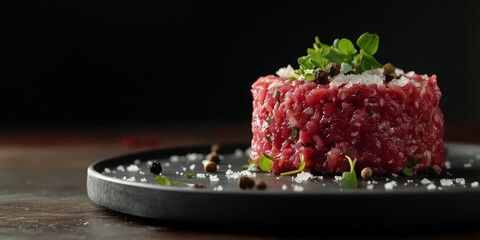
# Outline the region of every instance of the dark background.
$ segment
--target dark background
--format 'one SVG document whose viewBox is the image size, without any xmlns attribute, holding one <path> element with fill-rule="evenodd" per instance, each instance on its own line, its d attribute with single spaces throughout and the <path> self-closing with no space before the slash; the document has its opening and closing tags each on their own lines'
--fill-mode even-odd
<svg viewBox="0 0 480 240">
<path fill-rule="evenodd" d="M 443 94 L 441 102 L 446 121 L 476 123 L 480 121 L 480 104 L 478 76 L 480 48 L 480 4 L 476 1 L 363 1 L 356 3 L 337 1 L 273 1 L 265 2 L 143 1 L 37 1 L 3 9 L 1 53 L 0 124 L 107 123 L 201 121 L 250 121 L 251 107 L 250 85 L 260 76 L 274 73 L 279 68 L 291 64 L 297 68 L 296 59 L 305 54 L 306 48 L 310 47 L 316 35 L 329 44 L 336 38 L 344 37 L 354 40 L 365 31 L 380 34 L 380 47 L 376 57 L 381 62 L 390 62 L 407 71 L 414 70 L 419 73 L 436 74 Z"/>
</svg>

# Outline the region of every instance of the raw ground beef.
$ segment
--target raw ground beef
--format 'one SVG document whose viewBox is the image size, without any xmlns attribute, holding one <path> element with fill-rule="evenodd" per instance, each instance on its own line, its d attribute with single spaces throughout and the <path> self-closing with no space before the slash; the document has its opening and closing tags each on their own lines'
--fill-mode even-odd
<svg viewBox="0 0 480 240">
<path fill-rule="evenodd" d="M 420 160 L 413 170 L 422 173 L 428 166 L 437 165 L 443 168 L 445 160 L 443 141 L 444 124 L 442 110 L 438 107 L 441 95 L 435 76 L 419 75 L 412 73 L 403 75 L 401 81 L 383 82 L 376 84 L 351 84 L 332 81 L 330 84 L 319 84 L 312 82 L 293 81 L 271 75 L 259 78 L 252 86 L 253 101 L 251 157 L 255 162 L 263 153 L 275 157 L 272 170 L 276 174 L 300 168 L 300 153 L 304 155 L 306 165 L 305 170 L 317 174 L 337 174 L 350 170 L 345 155 L 357 158 L 356 172 L 370 166 L 375 174 L 399 173 L 409 160 L 417 156 Z"/>
</svg>

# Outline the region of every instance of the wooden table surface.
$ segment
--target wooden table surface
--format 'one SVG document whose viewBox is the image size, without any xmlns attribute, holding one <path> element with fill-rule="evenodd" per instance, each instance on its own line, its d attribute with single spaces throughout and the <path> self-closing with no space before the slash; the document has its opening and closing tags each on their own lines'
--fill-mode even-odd
<svg viewBox="0 0 480 240">
<path fill-rule="evenodd" d="M 88 166 L 98 159 L 152 147 L 166 147 L 182 145 L 241 142 L 248 142 L 251 136 L 249 123 L 232 123 L 210 124 L 195 123 L 197 124 L 174 124 L 148 125 L 144 124 L 107 126 L 86 126 L 14 127 L 1 127 L 0 132 L 0 239 L 245 239 L 316 238 L 323 233 L 312 230 L 274 231 L 265 232 L 253 227 L 249 229 L 220 229 L 214 226 L 200 228 L 193 226 L 180 226 L 124 215 L 101 207 L 90 201 L 86 193 L 86 171 Z M 326 235 L 330 238 L 358 237 L 431 239 L 480 239 L 480 228 L 470 227 L 459 229 L 433 229 L 419 234 L 407 229 L 394 232 L 381 232 L 373 227 L 359 233 L 340 232 Z M 445 140 L 480 144 L 480 125 L 447 124 Z M 308 233 L 298 235 L 294 233 L 303 231 Z"/>
</svg>

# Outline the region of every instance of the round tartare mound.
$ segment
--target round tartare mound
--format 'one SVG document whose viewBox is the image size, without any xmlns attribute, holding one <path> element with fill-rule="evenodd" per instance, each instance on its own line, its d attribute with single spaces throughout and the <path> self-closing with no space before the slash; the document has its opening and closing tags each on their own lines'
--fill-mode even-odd
<svg viewBox="0 0 480 240">
<path fill-rule="evenodd" d="M 272 75 L 261 77 L 252 85 L 253 104 L 252 125 L 251 159 L 255 162 L 264 154 L 274 157 L 272 171 L 277 174 L 298 169 L 301 163 L 300 154 L 305 162 L 304 171 L 309 171 L 315 174 L 337 174 L 351 170 L 346 155 L 357 159 L 355 169 L 358 171 L 369 166 L 375 174 L 398 173 L 406 166 L 408 161 L 415 158 L 420 161 L 412 168 L 413 172 L 423 172 L 430 166 L 436 165 L 443 168 L 445 160 L 443 144 L 444 123 L 442 111 L 439 107 L 441 95 L 436 76 L 419 75 L 412 72 L 405 74 L 401 73 L 399 78 L 389 82 L 382 80 L 383 68 L 366 71 L 361 74 L 337 75 L 327 84 L 320 84 L 310 81 L 297 81 Z"/>
</svg>

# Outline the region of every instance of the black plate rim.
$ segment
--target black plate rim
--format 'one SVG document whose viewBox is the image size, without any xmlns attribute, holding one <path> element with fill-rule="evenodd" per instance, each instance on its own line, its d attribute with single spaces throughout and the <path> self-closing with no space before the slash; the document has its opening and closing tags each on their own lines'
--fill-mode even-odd
<svg viewBox="0 0 480 240">
<path fill-rule="evenodd" d="M 369 196 L 376 195 L 384 195 L 388 194 L 393 195 L 404 195 L 409 194 L 416 195 L 420 194 L 425 195 L 442 195 L 451 193 L 454 194 L 480 194 L 480 187 L 478 191 L 467 188 L 446 188 L 441 191 L 423 191 L 421 192 L 408 189 L 397 189 L 393 191 L 385 191 L 381 192 L 377 191 L 358 191 L 358 189 L 349 189 L 327 190 L 320 192 L 302 192 L 298 193 L 279 191 L 239 191 L 235 192 L 227 191 L 215 191 L 207 189 L 194 189 L 186 187 L 169 186 L 165 186 L 136 182 L 130 182 L 120 179 L 106 176 L 94 169 L 97 166 L 106 162 L 113 161 L 124 158 L 134 158 L 139 155 L 146 154 L 150 154 L 167 150 L 171 151 L 202 148 L 207 149 L 210 145 L 200 144 L 195 145 L 182 145 L 171 147 L 161 147 L 139 150 L 124 154 L 120 154 L 109 157 L 106 157 L 96 161 L 89 166 L 87 170 L 87 175 L 101 180 L 123 185 L 154 190 L 158 190 L 176 192 L 185 192 L 203 194 L 229 194 L 245 196 L 245 194 L 262 195 L 271 195 L 277 197 L 285 196 L 287 194 L 296 194 L 318 196 L 337 194 L 342 195 L 365 195 Z M 453 142 L 446 141 L 445 145 L 453 145 L 474 146 L 479 147 L 479 145 L 469 143 Z M 249 145 L 245 142 L 240 143 L 230 143 L 225 146 L 238 147 Z"/>
</svg>

